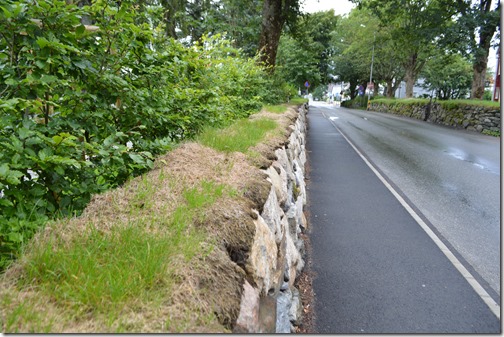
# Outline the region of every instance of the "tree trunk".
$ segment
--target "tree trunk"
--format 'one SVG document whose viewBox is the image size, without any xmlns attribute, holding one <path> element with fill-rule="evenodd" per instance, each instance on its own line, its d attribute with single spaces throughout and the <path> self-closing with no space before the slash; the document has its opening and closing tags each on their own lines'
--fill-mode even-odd
<svg viewBox="0 0 504 337">
<path fill-rule="evenodd" d="M 358 81 L 352 81 L 352 80 L 348 83 L 350 83 L 350 99 L 354 100 L 353 99 L 357 96 L 356 95 L 357 90 L 355 89 L 358 83 Z"/>
<path fill-rule="evenodd" d="M 405 75 L 404 80 L 406 83 L 406 98 L 413 98 L 413 90 L 417 77 L 418 73 L 420 72 L 422 68 L 426 61 L 419 61 L 418 56 L 418 52 L 414 52 L 409 56 L 408 60 L 404 64 Z"/>
<path fill-rule="evenodd" d="M 270 72 L 274 72 L 274 70 L 279 42 L 282 30 L 287 17 L 288 12 L 294 0 L 264 0 L 261 31 L 259 46 L 259 50 L 261 54 L 260 61 L 268 68 Z"/>
<path fill-rule="evenodd" d="M 374 97 L 378 96 L 379 92 L 379 85 L 378 83 L 374 83 L 374 87 L 373 96 Z"/>
<path fill-rule="evenodd" d="M 481 26 L 479 30 L 479 37 L 478 46 L 475 54 L 475 58 L 473 64 L 473 79 L 471 87 L 471 99 L 482 99 L 484 94 L 485 87 L 486 73 L 489 51 L 492 38 L 499 23 L 498 16 L 493 14 L 500 14 L 500 0 L 497 2 L 497 6 L 495 10 L 490 12 L 492 0 L 487 0 L 485 1 L 480 1 L 480 12 L 484 14 L 487 18 Z"/>
<path fill-rule="evenodd" d="M 265 0 L 263 6 L 262 23 L 259 47 L 261 54 L 260 58 L 261 62 L 273 72 L 276 60 L 276 56 L 280 37 L 283 24 L 282 19 L 282 0 Z"/>
<path fill-rule="evenodd" d="M 416 79 L 416 77 L 414 71 L 412 67 L 407 67 L 405 70 L 405 79 L 404 79 L 406 83 L 406 98 L 412 98 L 413 96 L 413 90 Z"/>
<path fill-rule="evenodd" d="M 397 90 L 401 84 L 402 80 L 402 78 L 396 78 L 394 82 L 393 80 L 392 95 L 392 97 L 395 97 L 395 94 Z"/>
<path fill-rule="evenodd" d="M 386 93 L 386 97 L 389 98 L 393 98 L 395 95 L 395 91 L 393 85 L 393 79 L 389 79 L 391 80 L 386 80 L 387 88 Z"/>
<path fill-rule="evenodd" d="M 175 39 L 177 38 L 176 28 L 177 26 L 177 20 L 176 15 L 180 12 L 185 10 L 186 5 L 185 0 L 161 0 L 161 4 L 164 10 L 165 32 L 166 35 Z"/>
</svg>

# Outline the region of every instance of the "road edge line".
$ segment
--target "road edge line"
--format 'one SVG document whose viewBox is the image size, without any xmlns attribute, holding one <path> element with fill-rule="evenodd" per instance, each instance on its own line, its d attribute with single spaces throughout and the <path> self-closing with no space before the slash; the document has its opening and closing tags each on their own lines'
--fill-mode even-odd
<svg viewBox="0 0 504 337">
<path fill-rule="evenodd" d="M 330 119 L 330 122 L 363 160 L 366 164 L 406 210 L 433 241 L 459 272 L 485 303 L 496 317 L 500 320 L 500 307 L 481 285 L 463 265 L 452 252 L 422 219 L 386 179 L 381 174 L 358 149 Z"/>
</svg>

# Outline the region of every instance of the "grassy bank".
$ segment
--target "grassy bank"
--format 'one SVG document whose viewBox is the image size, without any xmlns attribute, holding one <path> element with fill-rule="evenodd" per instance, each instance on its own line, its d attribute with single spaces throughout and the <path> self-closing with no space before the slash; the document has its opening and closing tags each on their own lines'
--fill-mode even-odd
<svg viewBox="0 0 504 337">
<path fill-rule="evenodd" d="M 269 151 L 285 141 L 288 127 L 294 115 L 289 107 L 286 113 L 264 111 L 249 119 L 240 120 L 222 129 L 206 129 L 193 143 L 185 143 L 171 152 L 157 159 L 152 171 L 128 181 L 121 187 L 95 196 L 82 215 L 75 218 L 51 222 L 26 245 L 23 254 L 0 277 L 0 308 L 3 332 L 92 332 L 111 333 L 166 332 L 170 333 L 185 332 L 205 333 L 230 332 L 239 310 L 241 289 L 246 274 L 230 258 L 230 252 L 249 247 L 253 239 L 255 229 L 249 209 L 264 198 L 261 187 L 268 185 L 258 167 L 254 165 L 258 156 L 266 157 Z"/>
</svg>

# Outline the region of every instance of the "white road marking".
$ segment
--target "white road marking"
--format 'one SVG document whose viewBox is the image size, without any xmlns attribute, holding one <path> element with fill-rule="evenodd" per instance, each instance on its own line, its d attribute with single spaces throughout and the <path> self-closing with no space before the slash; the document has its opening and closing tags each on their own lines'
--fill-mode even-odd
<svg viewBox="0 0 504 337">
<path fill-rule="evenodd" d="M 366 158 L 357 148 L 343 133 L 334 123 L 331 123 L 364 161 L 367 165 L 375 174 L 379 179 L 389 190 L 414 219 L 444 254 L 454 266 L 462 275 L 471 286 L 490 309 L 495 316 L 500 320 L 500 307 L 480 284 L 462 264 L 446 245 L 441 240 L 411 207 L 391 185 L 387 181 L 379 172 Z M 324 117 L 327 117 L 323 112 Z"/>
<path fill-rule="evenodd" d="M 338 117 L 332 117 L 332 116 L 328 118 L 331 120 L 336 120 L 340 118 Z"/>
</svg>

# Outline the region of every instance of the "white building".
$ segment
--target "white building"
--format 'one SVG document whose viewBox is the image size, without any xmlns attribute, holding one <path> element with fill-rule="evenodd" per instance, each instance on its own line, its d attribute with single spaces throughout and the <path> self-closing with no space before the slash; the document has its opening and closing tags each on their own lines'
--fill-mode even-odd
<svg viewBox="0 0 504 337">
<path fill-rule="evenodd" d="M 430 96 L 432 92 L 427 89 L 425 89 L 421 86 L 424 82 L 424 79 L 421 78 L 416 81 L 414 86 L 413 89 L 413 97 L 416 98 L 423 97 L 423 95 L 428 95 Z M 405 98 L 406 96 L 406 82 L 402 81 L 396 91 L 395 96 L 397 98 Z"/>
</svg>

